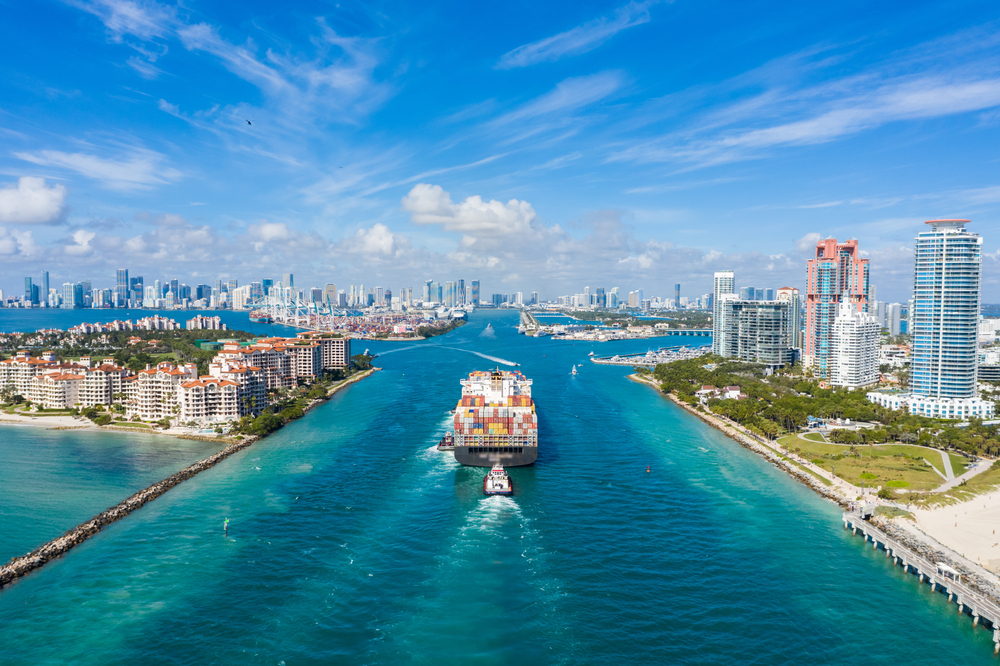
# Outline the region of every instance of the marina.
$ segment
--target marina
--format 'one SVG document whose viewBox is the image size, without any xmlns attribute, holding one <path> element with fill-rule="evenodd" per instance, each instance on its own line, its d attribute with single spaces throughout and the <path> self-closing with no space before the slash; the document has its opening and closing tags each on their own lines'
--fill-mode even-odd
<svg viewBox="0 0 1000 666">
<path fill-rule="evenodd" d="M 711 353 L 711 346 L 694 347 L 682 346 L 680 347 L 666 347 L 660 348 L 655 351 L 648 351 L 643 354 L 622 354 L 606 357 L 590 356 L 590 362 L 601 365 L 617 365 L 634 367 L 636 366 L 652 368 L 659 364 L 689 359 L 698 358 L 707 354 Z"/>
</svg>

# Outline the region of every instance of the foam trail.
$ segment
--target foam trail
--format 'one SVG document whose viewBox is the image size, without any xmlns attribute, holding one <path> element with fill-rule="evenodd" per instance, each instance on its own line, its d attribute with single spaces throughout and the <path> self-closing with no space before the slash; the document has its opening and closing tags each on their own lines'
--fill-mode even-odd
<svg viewBox="0 0 1000 666">
<path fill-rule="evenodd" d="M 473 354 L 485 359 L 498 363 L 510 366 L 518 366 L 516 362 L 511 361 L 497 357 L 487 355 L 476 351 L 458 348 L 446 347 L 441 348 L 466 352 Z"/>
</svg>

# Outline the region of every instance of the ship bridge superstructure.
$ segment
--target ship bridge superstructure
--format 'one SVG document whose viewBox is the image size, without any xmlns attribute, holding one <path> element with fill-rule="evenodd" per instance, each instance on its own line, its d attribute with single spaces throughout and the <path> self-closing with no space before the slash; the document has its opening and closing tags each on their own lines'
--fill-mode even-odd
<svg viewBox="0 0 1000 666">
<path fill-rule="evenodd" d="M 532 381 L 519 372 L 496 369 L 492 371 L 479 371 L 471 373 L 467 379 L 461 380 L 462 396 L 482 396 L 488 404 L 505 404 L 510 396 L 526 396 L 530 399 Z"/>
</svg>

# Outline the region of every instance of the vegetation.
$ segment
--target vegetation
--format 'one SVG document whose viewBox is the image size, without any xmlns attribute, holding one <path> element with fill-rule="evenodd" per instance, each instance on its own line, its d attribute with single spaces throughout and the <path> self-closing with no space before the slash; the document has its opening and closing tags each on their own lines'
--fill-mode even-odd
<svg viewBox="0 0 1000 666">
<path fill-rule="evenodd" d="M 891 442 L 897 442 L 992 456 L 1000 455 L 1000 433 L 997 426 L 986 426 L 974 418 L 967 428 L 958 428 L 954 422 L 931 419 L 886 409 L 868 402 L 864 390 L 822 389 L 814 380 L 795 373 L 795 369 L 767 377 L 761 365 L 708 356 L 656 366 L 653 374 L 665 392 L 674 392 L 681 399 L 691 404 L 697 403 L 694 393 L 704 384 L 717 386 L 738 385 L 748 400 L 708 400 L 708 406 L 713 412 L 723 415 L 757 433 L 772 439 L 783 433 L 796 432 L 808 423 L 808 417 L 827 419 L 841 418 L 875 424 L 874 429 L 836 430 L 829 436 L 835 443 L 859 446 Z"/>
<path fill-rule="evenodd" d="M 421 337 L 428 338 L 445 334 L 467 323 L 465 319 L 453 319 L 443 326 L 439 326 L 423 325 L 417 328 L 417 335 Z"/>
<path fill-rule="evenodd" d="M 694 310 L 669 311 L 661 318 L 656 318 L 652 311 L 641 317 L 632 312 L 596 310 L 583 310 L 581 311 L 566 311 L 568 315 L 583 321 L 595 321 L 607 326 L 617 324 L 621 326 L 636 325 L 654 325 L 658 323 L 668 324 L 672 329 L 691 328 L 709 328 L 712 324 L 712 316 L 710 312 Z"/>
</svg>

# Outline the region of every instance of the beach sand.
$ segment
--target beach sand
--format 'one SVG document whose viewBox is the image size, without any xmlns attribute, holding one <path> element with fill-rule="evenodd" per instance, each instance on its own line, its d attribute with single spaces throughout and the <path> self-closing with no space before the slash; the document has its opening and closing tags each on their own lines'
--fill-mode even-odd
<svg viewBox="0 0 1000 666">
<path fill-rule="evenodd" d="M 926 534 L 992 572 L 1000 574 L 1000 524 L 1000 490 L 979 496 L 960 504 L 932 509 L 915 509 L 911 510 L 916 517 L 916 526 Z"/>
<path fill-rule="evenodd" d="M 12 414 L 0 413 L 0 425 L 10 425 L 33 426 L 48 428 L 81 428 L 96 429 L 99 428 L 89 420 L 83 417 L 63 416 L 43 416 L 33 417 L 17 414 Z"/>
</svg>

